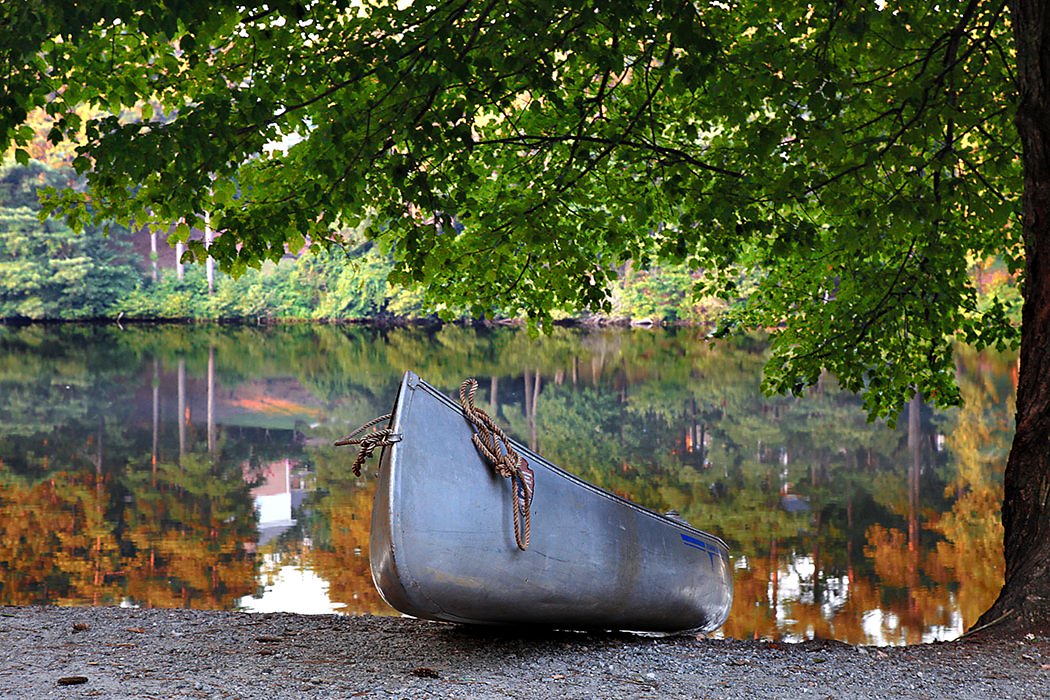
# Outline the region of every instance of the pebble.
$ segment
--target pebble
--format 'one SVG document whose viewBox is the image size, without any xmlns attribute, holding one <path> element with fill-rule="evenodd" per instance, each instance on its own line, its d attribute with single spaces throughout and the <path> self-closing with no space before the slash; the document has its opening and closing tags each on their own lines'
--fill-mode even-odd
<svg viewBox="0 0 1050 700">
<path fill-rule="evenodd" d="M 57 684 L 61 686 L 66 686 L 84 684 L 88 682 L 88 678 L 83 676 L 70 676 L 58 678 Z"/>
</svg>

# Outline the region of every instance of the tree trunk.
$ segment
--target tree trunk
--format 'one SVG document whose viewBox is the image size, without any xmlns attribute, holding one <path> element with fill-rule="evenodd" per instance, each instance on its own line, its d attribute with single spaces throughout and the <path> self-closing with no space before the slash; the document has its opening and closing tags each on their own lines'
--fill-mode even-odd
<svg viewBox="0 0 1050 700">
<path fill-rule="evenodd" d="M 211 296 L 214 292 L 214 260 L 209 254 L 206 260 L 206 273 L 208 293 Z M 205 213 L 205 245 L 209 250 L 214 238 L 214 233 L 211 227 L 209 217 Z"/>
<path fill-rule="evenodd" d="M 976 628 L 995 623 L 988 631 L 1050 633 L 1050 70 L 1042 62 L 1050 53 L 1050 3 L 1045 0 L 1011 0 L 1011 10 L 1016 43 L 1020 97 L 1016 122 L 1023 148 L 1024 190 L 1022 205 L 1026 261 L 1015 435 L 1005 473 L 1003 514 L 1005 567 L 1005 582 L 997 600 L 976 624 Z"/>
<path fill-rule="evenodd" d="M 157 234 L 156 230 L 152 229 L 151 228 L 150 233 L 151 253 L 150 257 L 151 263 L 151 278 L 153 282 L 157 282 L 159 278 L 158 263 Z"/>
</svg>

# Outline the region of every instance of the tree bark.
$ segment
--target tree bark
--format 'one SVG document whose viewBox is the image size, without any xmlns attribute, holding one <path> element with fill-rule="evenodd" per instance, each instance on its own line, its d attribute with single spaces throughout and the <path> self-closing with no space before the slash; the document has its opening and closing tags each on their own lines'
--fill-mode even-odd
<svg viewBox="0 0 1050 700">
<path fill-rule="evenodd" d="M 210 297 L 214 292 L 214 274 L 215 276 L 214 260 L 209 254 L 206 260 L 206 274 L 208 293 Z M 209 217 L 205 214 L 205 244 L 209 251 L 215 236 L 210 223 Z"/>
<path fill-rule="evenodd" d="M 156 230 L 151 229 L 150 232 L 151 254 L 151 278 L 153 282 L 157 282 L 159 278 L 158 263 L 157 236 Z"/>
<path fill-rule="evenodd" d="M 184 279 L 184 267 L 181 261 L 183 253 L 185 252 L 185 247 L 183 243 L 179 242 L 176 245 L 176 273 L 178 281 Z"/>
<path fill-rule="evenodd" d="M 1050 65 L 1044 62 L 1050 54 L 1050 3 L 1046 0 L 1012 0 L 1010 4 L 1015 37 L 1018 69 L 1019 104 L 1016 122 L 1023 149 L 1024 189 L 1022 204 L 1022 229 L 1026 255 L 1015 435 L 1006 467 L 1003 510 L 1005 570 L 1005 583 L 996 602 L 978 621 L 975 627 L 998 632 L 1050 632 Z"/>
</svg>

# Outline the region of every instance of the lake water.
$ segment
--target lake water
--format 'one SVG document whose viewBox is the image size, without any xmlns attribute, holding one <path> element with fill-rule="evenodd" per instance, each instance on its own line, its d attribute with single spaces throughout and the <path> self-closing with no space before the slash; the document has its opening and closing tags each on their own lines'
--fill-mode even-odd
<svg viewBox="0 0 1050 700">
<path fill-rule="evenodd" d="M 510 433 L 554 462 L 601 486 L 659 511 L 671 509 L 729 542 L 735 573 L 735 602 L 722 636 L 776 639 L 832 638 L 852 643 L 899 644 L 957 637 L 995 599 L 1003 574 L 999 501 L 1012 424 L 1016 357 L 960 351 L 957 370 L 966 406 L 943 413 L 912 401 L 894 427 L 867 422 L 859 401 L 826 378 L 803 399 L 762 396 L 758 385 L 766 347 L 758 340 L 708 343 L 700 330 L 559 330 L 535 339 L 516 329 L 373 329 L 357 327 L 34 326 L 0 329 L 0 604 L 115 605 L 273 611 L 397 614 L 378 597 L 368 570 L 368 528 L 375 472 L 356 478 L 349 472 L 354 453 L 331 442 L 391 408 L 401 374 L 408 368 L 450 393 L 469 375 L 480 379 L 479 400 Z"/>
</svg>

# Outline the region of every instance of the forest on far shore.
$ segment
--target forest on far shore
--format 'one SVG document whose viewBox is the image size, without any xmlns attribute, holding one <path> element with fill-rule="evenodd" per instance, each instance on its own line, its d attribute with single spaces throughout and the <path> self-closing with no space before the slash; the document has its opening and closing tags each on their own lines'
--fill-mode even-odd
<svg viewBox="0 0 1050 700">
<path fill-rule="evenodd" d="M 0 168 L 0 318 L 8 320 L 86 320 L 90 319 L 308 321 L 416 320 L 434 316 L 438 310 L 423 308 L 420 291 L 391 285 L 387 279 L 394 261 L 362 237 L 352 246 L 287 257 L 278 264 L 267 263 L 236 278 L 216 271 L 211 291 L 202 265 L 176 266 L 175 252 L 160 235 L 160 255 L 151 255 L 148 232 L 112 226 L 108 234 L 93 226 L 78 234 L 56 219 L 39 220 L 38 190 L 47 186 L 62 187 L 77 182 L 74 171 L 34 160 L 25 165 L 9 162 Z M 654 323 L 703 323 L 714 319 L 722 306 L 716 299 L 693 300 L 691 290 L 695 275 L 683 268 L 636 271 L 625 265 L 613 295 L 615 314 L 604 321 L 648 320 Z M 493 308 L 489 321 L 512 317 Z M 467 312 L 453 309 L 444 314 L 463 318 Z"/>
<path fill-rule="evenodd" d="M 392 285 L 388 280 L 394 260 L 364 238 L 349 235 L 352 245 L 297 256 L 288 255 L 279 264 L 267 263 L 236 278 L 216 271 L 210 290 L 203 265 L 177 265 L 175 253 L 162 235 L 158 236 L 159 254 L 151 253 L 148 233 L 112 225 L 108 234 L 91 225 L 78 234 L 56 219 L 41 220 L 38 191 L 49 186 L 60 188 L 78 183 L 73 169 L 31 160 L 26 166 L 9 161 L 0 167 L 0 320 L 86 320 L 315 321 L 323 322 L 415 320 L 437 317 L 467 318 L 467 309 L 425 309 L 420 290 Z M 610 292 L 612 314 L 588 314 L 574 320 L 666 324 L 701 324 L 715 322 L 726 301 L 696 295 L 697 284 L 703 273 L 680 266 L 636 269 L 629 263 L 617 269 L 617 280 Z M 974 261 L 970 268 L 980 304 L 997 294 L 1014 300 L 1013 311 L 1019 322 L 1020 298 L 1014 279 L 999 260 Z M 512 320 L 515 314 L 493 308 L 485 321 Z M 738 303 L 746 303 L 745 279 Z"/>
</svg>

